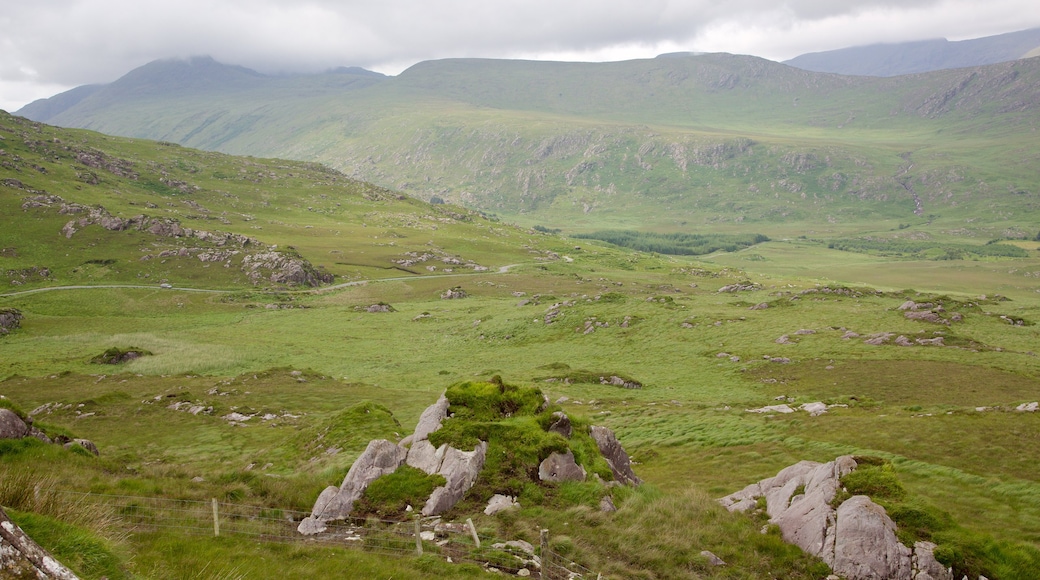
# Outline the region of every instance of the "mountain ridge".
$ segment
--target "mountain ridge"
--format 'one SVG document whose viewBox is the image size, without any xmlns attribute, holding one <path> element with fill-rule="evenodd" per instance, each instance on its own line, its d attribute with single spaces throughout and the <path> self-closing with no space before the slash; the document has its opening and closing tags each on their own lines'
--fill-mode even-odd
<svg viewBox="0 0 1040 580">
<path fill-rule="evenodd" d="M 806 70 L 839 74 L 888 77 L 956 68 L 963 68 L 995 64 L 1025 58 L 1040 48 L 1040 27 L 1010 33 L 960 41 L 949 41 L 943 38 L 897 43 L 879 43 L 804 54 L 782 62 Z"/>
</svg>

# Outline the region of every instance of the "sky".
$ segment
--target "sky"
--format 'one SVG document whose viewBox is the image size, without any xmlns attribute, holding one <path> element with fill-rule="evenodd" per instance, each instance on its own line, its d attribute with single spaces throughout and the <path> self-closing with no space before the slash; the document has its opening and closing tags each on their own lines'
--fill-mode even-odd
<svg viewBox="0 0 1040 580">
<path fill-rule="evenodd" d="M 14 111 L 28 103 L 80 85 L 111 82 L 135 68 L 157 59 L 210 56 L 222 63 L 242 65 L 267 74 L 317 72 L 340 66 L 357 66 L 393 75 L 422 60 L 459 57 L 509 58 L 580 61 L 611 61 L 653 57 L 661 53 L 685 51 L 748 54 L 781 61 L 801 54 L 869 44 L 941 38 L 962 40 L 1040 27 L 1040 2 L 1029 0 L 337 0 L 0 0 L 0 109 Z"/>
</svg>

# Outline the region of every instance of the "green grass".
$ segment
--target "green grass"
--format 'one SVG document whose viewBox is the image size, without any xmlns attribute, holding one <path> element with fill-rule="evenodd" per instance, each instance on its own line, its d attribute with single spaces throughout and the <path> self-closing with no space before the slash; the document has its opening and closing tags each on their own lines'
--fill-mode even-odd
<svg viewBox="0 0 1040 580">
<path fill-rule="evenodd" d="M 516 228 L 448 205 L 428 206 L 308 164 L 248 159 L 4 121 L 3 149 L 29 163 L 3 173 L 77 203 L 100 204 L 123 218 L 145 212 L 175 217 L 188 226 L 252 235 L 265 244 L 285 246 L 340 277 L 369 283 L 315 291 L 251 284 L 233 267 L 192 260 L 139 260 L 168 247 L 141 232 L 115 232 L 92 225 L 68 239 L 59 233 L 68 216 L 20 207 L 26 192 L 0 185 L 3 222 L 0 261 L 6 291 L 144 281 L 144 288 L 73 289 L 0 296 L 0 306 L 23 312 L 22 326 L 0 339 L 0 404 L 29 413 L 47 433 L 89 438 L 102 450 L 99 458 L 33 440 L 0 444 L 0 505 L 72 525 L 102 543 L 126 573 L 148 578 L 334 576 L 353 566 L 372 577 L 479 575 L 474 567 L 448 567 L 440 557 L 394 560 L 352 550 L 263 544 L 234 538 L 189 538 L 169 532 L 127 535 L 104 518 L 82 518 L 74 505 L 40 488 L 206 501 L 212 498 L 274 509 L 309 510 L 322 488 L 340 483 L 353 460 L 373 437 L 397 441 L 410 432 L 422 411 L 446 390 L 455 415 L 434 436 L 470 450 L 480 436 L 491 440 L 488 462 L 504 469 L 453 512 L 502 538 L 537 542 L 540 527 L 549 527 L 558 548 L 607 577 L 823 577 L 821 565 L 761 530 L 761 523 L 727 513 L 712 502 L 803 458 L 824 462 L 847 453 L 884 458 L 906 495 L 893 510 L 913 537 L 929 536 L 950 549 L 949 560 L 993 578 L 1016 578 L 1035 569 L 1035 545 L 1040 539 L 1040 484 L 1035 467 L 1040 417 L 1013 409 L 1037 398 L 1039 328 L 1007 321 L 1040 322 L 1040 262 L 1029 242 L 1015 243 L 1031 256 L 933 262 L 830 250 L 814 239 L 855 237 L 882 229 L 892 236 L 928 234 L 932 242 L 978 244 L 1001 236 L 993 224 L 955 233 L 939 221 L 900 229 L 898 218 L 871 225 L 784 223 L 780 237 L 738 252 L 689 257 L 648 254 Z M 644 489 L 606 488 L 590 482 L 549 487 L 533 481 L 529 468 L 552 451 L 569 448 L 591 473 L 610 479 L 586 432 L 590 424 L 610 426 L 632 456 Z M 135 172 L 199 183 L 193 194 L 160 192 L 102 170 L 98 187 L 78 180 L 64 144 L 134 161 Z M 940 304 L 965 318 L 948 326 L 906 319 L 898 307 L 907 300 Z M 747 413 L 780 398 L 838 404 L 819 417 Z M 153 354 L 111 367 L 89 362 L 101 352 L 133 345 Z M 916 339 L 942 336 L 947 346 L 869 345 L 864 339 L 879 332 Z M 486 518 L 480 511 L 493 491 L 517 495 L 522 509 Z M 575 436 L 569 441 L 543 431 L 554 409 L 573 417 Z M 28 272 L 36 265 L 52 272 L 11 287 L 8 271 Z M 387 495 L 395 505 L 424 481 L 405 480 Z M 602 230 L 628 218 L 592 213 L 582 217 Z M 639 381 L 640 390 L 600 384 L 608 374 Z M 707 548 L 730 564 L 714 570 L 698 554 Z M 597 511 L 605 493 L 621 508 L 614 516 Z M 442 301 L 441 293 L 458 285 L 471 297 Z M 754 282 L 753 291 L 717 292 L 736 282 Z M 746 234 L 752 227 L 730 223 L 716 231 Z M 367 305 L 393 304 L 394 312 L 367 313 Z M 213 293 L 181 291 L 181 284 L 223 290 Z M 390 260 L 431 256 L 408 267 Z M 175 282 L 172 290 L 157 287 L 162 276 Z M 252 418 L 231 424 L 232 412 Z M 463 266 L 470 259 L 489 271 Z"/>
</svg>

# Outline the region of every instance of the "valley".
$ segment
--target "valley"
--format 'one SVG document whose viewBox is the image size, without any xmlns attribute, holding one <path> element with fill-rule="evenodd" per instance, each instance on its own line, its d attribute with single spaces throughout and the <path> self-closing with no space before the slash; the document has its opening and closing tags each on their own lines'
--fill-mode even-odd
<svg viewBox="0 0 1040 580">
<path fill-rule="evenodd" d="M 664 58 L 604 66 L 443 60 L 419 65 L 394 80 L 356 71 L 299 78 L 268 78 L 203 60 L 176 64 L 210 71 L 190 94 L 164 94 L 152 75 L 169 74 L 170 62 L 147 66 L 55 113 L 48 122 L 85 127 L 66 129 L 0 112 L 0 312 L 19 314 L 0 337 L 0 406 L 31 416 L 47 433 L 91 439 L 99 457 L 28 440 L 0 440 L 0 503 L 27 530 L 74 526 L 82 545 L 62 543 L 72 533 L 37 540 L 85 578 L 485 577 L 484 565 L 449 563 L 432 543 L 420 559 L 314 543 L 262 544 L 251 539 L 183 535 L 169 529 L 130 533 L 107 515 L 71 517 L 66 492 L 209 502 L 212 498 L 265 510 L 309 511 L 323 488 L 337 485 L 371 438 L 400 441 L 449 386 L 468 383 L 538 388 L 562 413 L 611 428 L 632 458 L 641 487 L 512 481 L 520 508 L 504 515 L 481 515 L 485 497 L 498 490 L 480 484 L 445 520 L 473 519 L 482 536 L 536 543 L 544 527 L 558 539 L 553 546 L 603 578 L 824 578 L 829 571 L 822 562 L 781 541 L 762 515 L 732 514 L 715 501 L 799 461 L 857 455 L 884 466 L 906 494 L 888 506 L 913 540 L 930 540 L 959 576 L 1029 579 L 1040 565 L 1040 241 L 1037 241 L 1036 59 L 892 80 L 798 73 L 772 62 L 733 56 Z M 573 235 L 610 230 L 738 236 L 748 243 L 699 255 L 645 252 Z M 100 365 L 91 360 L 111 348 L 148 352 L 117 365 Z M 706 549 L 728 562 L 716 567 L 700 553 Z M 616 513 L 597 508 L 604 495 L 617 504 Z M 127 87 L 158 86 L 129 100 Z M 827 411 L 817 415 L 798 409 L 809 402 Z M 752 412 L 782 403 L 793 411 Z"/>
</svg>

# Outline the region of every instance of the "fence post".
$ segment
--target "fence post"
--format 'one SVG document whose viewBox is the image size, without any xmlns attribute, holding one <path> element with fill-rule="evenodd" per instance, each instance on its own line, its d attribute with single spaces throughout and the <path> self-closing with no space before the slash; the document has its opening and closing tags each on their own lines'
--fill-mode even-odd
<svg viewBox="0 0 1040 580">
<path fill-rule="evenodd" d="M 549 529 L 540 529 L 540 558 L 541 578 L 547 579 L 552 577 L 549 546 Z"/>
<path fill-rule="evenodd" d="M 467 525 L 473 539 L 475 543 L 476 548 L 480 549 L 480 540 L 476 531 L 473 523 L 471 518 L 467 518 Z"/>
<path fill-rule="evenodd" d="M 212 498 L 212 506 L 213 520 L 214 536 L 219 536 L 219 522 L 218 507 L 218 503 L 216 498 Z"/>
<path fill-rule="evenodd" d="M 415 536 L 416 550 L 417 556 L 423 556 L 423 550 L 421 534 L 421 521 L 419 517 L 415 517 Z"/>
</svg>

